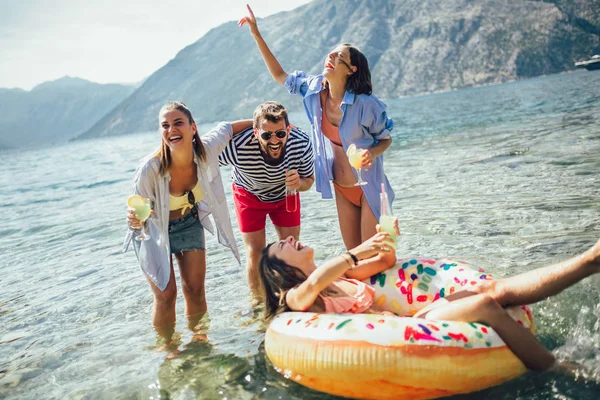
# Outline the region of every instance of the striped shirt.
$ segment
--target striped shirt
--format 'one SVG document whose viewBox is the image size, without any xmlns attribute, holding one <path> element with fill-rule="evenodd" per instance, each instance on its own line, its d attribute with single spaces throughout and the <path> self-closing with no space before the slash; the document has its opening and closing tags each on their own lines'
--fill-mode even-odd
<svg viewBox="0 0 600 400">
<path fill-rule="evenodd" d="M 219 156 L 219 162 L 221 166 L 232 165 L 232 176 L 234 184 L 239 186 L 258 197 L 261 201 L 270 203 L 280 201 L 285 198 L 285 182 L 286 168 L 297 170 L 300 177 L 305 178 L 314 176 L 314 152 L 307 133 L 297 128 L 292 128 L 286 143 L 283 161 L 277 165 L 269 165 L 265 160 L 260 150 L 258 139 L 254 138 L 253 127 L 233 136 L 230 143 Z"/>
</svg>

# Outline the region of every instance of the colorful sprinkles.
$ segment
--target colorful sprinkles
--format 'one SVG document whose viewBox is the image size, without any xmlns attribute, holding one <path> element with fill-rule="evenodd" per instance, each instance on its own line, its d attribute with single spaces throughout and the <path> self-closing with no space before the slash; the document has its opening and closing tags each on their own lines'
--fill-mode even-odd
<svg viewBox="0 0 600 400">
<path fill-rule="evenodd" d="M 292 335 L 309 334 L 320 340 L 354 340 L 392 342 L 396 344 L 402 341 L 407 343 L 446 346 L 457 346 L 468 349 L 473 348 L 488 348 L 494 346 L 505 346 L 495 332 L 484 324 L 478 323 L 447 322 L 369 314 L 334 314 L 284 313 L 277 317 L 271 325 Z M 399 316 L 410 316 L 435 301 L 440 301 L 449 295 L 476 285 L 479 281 L 492 279 L 490 274 L 479 268 L 475 268 L 465 263 L 448 259 L 437 260 L 412 258 L 399 261 L 394 267 L 370 278 L 368 282 L 375 290 L 375 304 L 378 308 L 390 311 Z M 528 307 L 510 308 L 509 313 L 522 325 L 533 330 L 533 318 Z"/>
</svg>

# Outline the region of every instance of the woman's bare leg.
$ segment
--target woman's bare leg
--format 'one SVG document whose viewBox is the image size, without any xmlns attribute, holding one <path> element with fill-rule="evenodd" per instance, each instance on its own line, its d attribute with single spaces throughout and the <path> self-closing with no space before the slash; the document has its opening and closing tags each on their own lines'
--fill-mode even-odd
<svg viewBox="0 0 600 400">
<path fill-rule="evenodd" d="M 600 272 L 600 240 L 594 246 L 582 254 L 563 262 L 531 271 L 512 277 L 495 281 L 486 281 L 469 291 L 462 291 L 448 296 L 420 311 L 414 316 L 431 320 L 448 320 L 469 322 L 478 321 L 490 325 L 519 359 L 530 369 L 545 370 L 553 366 L 555 362 L 554 356 L 543 347 L 531 333 L 511 318 L 501 306 L 531 304 L 556 294 L 568 287 L 593 274 Z"/>
<path fill-rule="evenodd" d="M 454 300 L 432 309 L 425 313 L 424 318 L 430 320 L 443 320 L 467 322 L 478 321 L 489 325 L 500 337 L 527 368 L 534 370 L 547 370 L 555 364 L 555 357 L 543 347 L 533 334 L 513 320 L 507 312 L 491 297 L 485 294 L 475 294 Z"/>
<path fill-rule="evenodd" d="M 376 226 L 378 222 L 369 205 L 366 199 L 366 196 L 363 195 L 361 198 L 361 242 L 363 242 L 370 238 L 377 233 Z"/>
<path fill-rule="evenodd" d="M 347 271 L 345 275 L 349 278 L 361 280 L 376 274 L 393 266 L 396 262 L 396 251 L 382 251 L 377 255 L 369 258 L 363 259 L 359 262 L 360 267 L 360 271 L 354 270 Z M 377 233 L 376 227 L 377 221 L 366 200 L 365 196 L 363 196 L 361 201 L 360 216 L 360 225 L 361 239 L 359 244 L 367 240 Z"/>
<path fill-rule="evenodd" d="M 356 206 L 335 190 L 335 197 L 338 216 L 338 220 L 343 241 L 347 250 L 353 249 L 362 243 L 361 236 L 361 208 Z"/>
<path fill-rule="evenodd" d="M 175 305 L 176 305 L 177 290 L 172 260 L 171 260 L 169 281 L 164 291 L 162 291 L 146 276 L 154 296 L 154 300 L 152 322 L 156 332 L 168 342 L 170 341 L 174 332 L 176 317 Z"/>
<path fill-rule="evenodd" d="M 563 262 L 523 273 L 515 276 L 494 281 L 483 281 L 481 285 L 472 289 L 479 293 L 486 293 L 503 306 L 532 304 L 557 294 L 583 279 L 600 271 L 600 239 L 593 247 L 581 254 Z"/>
<path fill-rule="evenodd" d="M 207 305 L 205 295 L 206 255 L 205 250 L 194 250 L 175 254 L 180 267 L 180 271 L 182 287 L 186 303 L 185 313 L 188 318 L 188 323 L 189 329 L 194 330 L 198 322 L 207 311 Z"/>
</svg>

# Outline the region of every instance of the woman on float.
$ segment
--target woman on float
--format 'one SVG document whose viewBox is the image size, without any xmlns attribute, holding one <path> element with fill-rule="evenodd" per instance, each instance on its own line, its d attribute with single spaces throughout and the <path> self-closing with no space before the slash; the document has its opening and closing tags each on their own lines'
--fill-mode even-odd
<svg viewBox="0 0 600 400">
<path fill-rule="evenodd" d="M 154 295 L 153 324 L 159 334 L 169 340 L 173 334 L 175 323 L 175 305 L 177 294 L 172 255 L 176 258 L 179 268 L 189 325 L 192 331 L 207 310 L 205 294 L 206 254 L 204 227 L 214 234 L 214 227 L 207 216 L 212 214 L 216 227 L 219 242 L 230 248 L 239 263 L 239 254 L 233 233 L 218 164 L 218 156 L 234 135 L 252 126 L 252 120 L 218 124 L 214 129 L 200 137 L 196 124 L 189 109 L 182 102 L 169 102 L 162 107 L 159 113 L 159 123 L 162 139 L 160 149 L 145 158 L 137 168 L 134 179 L 134 193 L 151 200 L 153 214 L 146 222 L 146 228 L 150 233 L 150 239 L 143 241 L 132 240 L 139 234 L 142 225 L 133 210 L 129 210 L 127 217 L 129 228 L 124 244 L 125 251 L 133 242 L 141 268 L 145 274 Z"/>
<path fill-rule="evenodd" d="M 372 237 L 353 249 L 330 260 L 317 268 L 314 259 L 314 249 L 303 245 L 291 237 L 271 244 L 263 250 L 259 266 L 259 272 L 265 300 L 265 316 L 269 319 L 282 312 L 292 311 L 351 313 L 364 313 L 379 312 L 374 303 L 374 289 L 361 281 L 392 266 L 396 258 L 384 256 L 395 252 L 386 238 L 389 233 L 379 232 Z M 535 370 L 546 370 L 554 365 L 555 359 L 528 330 L 520 325 L 505 311 L 504 307 L 531 304 L 556 294 L 588 276 L 600 272 L 600 239 L 594 246 L 585 252 L 564 262 L 534 270 L 505 279 L 481 281 L 478 285 L 437 300 L 417 313 L 414 317 L 432 320 L 445 320 L 465 322 L 481 322 L 491 326 L 526 367 Z M 374 258 L 388 261 L 380 263 L 381 269 L 374 269 L 369 260 Z"/>
<path fill-rule="evenodd" d="M 315 153 L 316 190 L 321 193 L 323 198 L 333 198 L 329 181 L 333 181 L 339 225 L 346 249 L 354 248 L 376 232 L 375 227 L 380 216 L 379 192 L 383 182 L 391 203 L 394 195 L 383 169 L 383 154 L 391 144 L 390 132 L 393 126 L 392 120 L 387 117 L 385 104 L 372 95 L 371 78 L 367 59 L 359 50 L 348 44 L 339 45 L 325 57 L 323 73 L 314 77 L 298 70 L 290 74 L 285 72 L 261 36 L 252 9 L 248 6 L 249 15 L 240 19 L 239 26 L 247 25 L 274 80 L 287 88 L 291 94 L 302 95 L 306 113 L 312 126 L 312 137 Z M 367 151 L 362 154 L 363 180 L 368 183 L 364 186 L 355 186 L 357 179 L 348 161 L 347 150 L 352 144 Z"/>
</svg>

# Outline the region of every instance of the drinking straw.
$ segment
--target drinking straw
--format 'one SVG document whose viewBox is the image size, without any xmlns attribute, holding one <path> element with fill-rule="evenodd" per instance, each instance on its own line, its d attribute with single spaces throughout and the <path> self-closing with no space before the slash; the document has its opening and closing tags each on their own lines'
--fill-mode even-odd
<svg viewBox="0 0 600 400">
<path fill-rule="evenodd" d="M 387 209 L 386 211 L 387 205 L 387 195 L 385 189 L 384 183 L 381 183 L 381 190 L 383 195 L 382 198 L 383 198 L 382 205 L 381 215 L 387 215 Z"/>
</svg>

